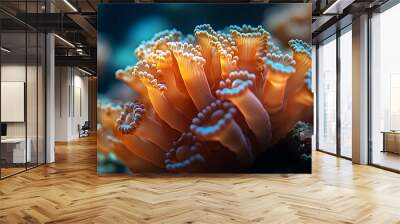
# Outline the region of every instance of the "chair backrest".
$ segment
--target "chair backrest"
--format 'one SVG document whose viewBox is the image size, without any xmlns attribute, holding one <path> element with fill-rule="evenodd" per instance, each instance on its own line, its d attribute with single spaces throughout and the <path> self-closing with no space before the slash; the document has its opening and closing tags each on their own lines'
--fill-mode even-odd
<svg viewBox="0 0 400 224">
<path fill-rule="evenodd" d="M 89 121 L 85 121 L 84 126 L 83 124 L 82 128 L 89 129 L 90 127 L 90 125 Z"/>
</svg>

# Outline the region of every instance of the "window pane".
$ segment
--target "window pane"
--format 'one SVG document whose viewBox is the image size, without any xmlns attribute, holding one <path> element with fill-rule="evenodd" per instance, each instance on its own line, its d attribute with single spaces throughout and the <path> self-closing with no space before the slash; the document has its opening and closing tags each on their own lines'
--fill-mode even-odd
<svg viewBox="0 0 400 224">
<path fill-rule="evenodd" d="M 371 103 L 372 139 L 372 163 L 398 170 L 400 170 L 400 108 L 398 95 L 400 95 L 400 69 L 398 55 L 400 48 L 398 41 L 400 38 L 400 32 L 392 27 L 398 27 L 398 21 L 400 21 L 400 5 L 397 5 L 392 8 L 380 14 L 375 15 L 372 19 L 372 75 L 371 79 L 372 95 Z M 386 136 L 382 132 L 387 132 Z"/>
<path fill-rule="evenodd" d="M 27 165 L 28 168 L 33 167 L 37 165 L 37 111 L 37 74 L 38 70 L 37 65 L 38 60 L 37 53 L 37 33 L 28 31 L 27 36 L 27 72 L 27 79 L 26 83 L 27 87 L 27 97 L 26 101 L 27 105 L 27 140 L 31 151 L 30 155 L 30 159 Z"/>
<path fill-rule="evenodd" d="M 45 36 L 43 33 L 39 33 L 38 38 L 39 38 L 38 43 L 38 56 L 39 60 L 38 67 L 38 164 L 41 164 L 45 163 L 45 67 L 45 56 L 46 58 L 45 49 Z"/>
<path fill-rule="evenodd" d="M 352 158 L 352 34 L 351 30 L 342 35 L 340 38 L 340 66 L 341 70 L 340 77 L 340 109 L 341 131 L 341 155 L 347 157 Z"/>
<path fill-rule="evenodd" d="M 316 47 L 317 46 L 313 45 L 312 50 L 312 90 L 314 95 L 314 99 L 316 99 L 316 74 L 317 76 L 316 71 L 317 66 L 316 59 Z M 316 116 L 315 116 L 317 111 L 316 102 L 316 100 L 314 100 L 314 105 L 313 112 L 314 116 L 313 125 L 313 133 L 314 133 L 312 137 L 312 150 L 315 150 L 316 148 L 316 127 L 317 125 L 316 120 Z"/>
<path fill-rule="evenodd" d="M 319 143 L 318 147 L 322 150 L 333 153 L 336 153 L 336 41 L 334 37 L 333 40 L 325 44 L 320 45 L 319 49 L 318 74 L 318 89 L 319 87 L 318 96 L 318 133 Z"/>
<path fill-rule="evenodd" d="M 30 162 L 31 158 L 30 142 L 26 140 L 25 98 L 26 84 L 26 34 L 24 30 L 20 32 L 9 32 L 1 34 L 1 47 L 8 50 L 1 50 L 1 107 L 1 122 L 3 127 L 1 145 L 1 170 L 2 178 L 25 170 L 26 162 Z"/>
</svg>

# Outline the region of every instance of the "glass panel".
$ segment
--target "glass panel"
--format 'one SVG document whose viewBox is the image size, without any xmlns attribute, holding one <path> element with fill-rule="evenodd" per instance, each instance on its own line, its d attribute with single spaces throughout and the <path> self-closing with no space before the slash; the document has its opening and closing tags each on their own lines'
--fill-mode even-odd
<svg viewBox="0 0 400 224">
<path fill-rule="evenodd" d="M 393 169 L 400 170 L 400 105 L 398 97 L 400 94 L 400 70 L 398 56 L 400 49 L 398 42 L 400 38 L 400 33 L 392 27 L 397 27 L 400 20 L 400 5 L 397 5 L 392 8 L 380 14 L 376 15 L 372 18 L 372 69 L 371 86 L 372 90 L 371 105 L 371 110 L 372 158 L 372 163 Z"/>
<path fill-rule="evenodd" d="M 16 173 L 45 162 L 45 76 L 44 72 L 45 58 L 45 35 L 31 29 L 22 22 L 12 18 L 0 11 L 0 16 L 5 23 L 0 23 L 0 32 L 1 56 L 0 60 L 1 70 L 1 101 L 2 140 L 0 146 L 0 177 L 2 178 Z M 36 13 L 45 11 L 45 0 L 39 1 L 0 1 L 0 6 L 21 16 L 25 13 Z M 39 22 L 31 20 L 39 17 L 26 18 L 33 24 Z"/>
<path fill-rule="evenodd" d="M 38 57 L 39 61 L 38 66 L 38 164 L 42 164 L 45 163 L 45 68 L 44 70 L 45 64 L 45 35 L 40 33 L 38 36 L 39 39 L 38 44 Z"/>
<path fill-rule="evenodd" d="M 39 64 L 38 51 L 39 39 L 37 31 L 28 29 L 27 38 L 27 51 L 28 55 L 27 68 L 27 109 L 27 141 L 31 148 L 31 162 L 28 163 L 28 168 L 37 166 L 38 162 L 38 71 L 38 62 Z M 39 13 L 39 5 L 38 1 L 27 1 L 26 13 Z M 37 16 L 33 17 L 28 18 L 31 24 L 38 24 L 39 21 Z"/>
<path fill-rule="evenodd" d="M 317 65 L 316 54 L 317 52 L 316 47 L 314 44 L 312 47 L 312 90 L 314 95 L 314 99 L 316 99 L 315 92 L 316 94 L 316 73 Z M 313 127 L 314 135 L 313 133 L 312 140 L 312 150 L 315 150 L 316 148 L 316 128 L 317 124 L 316 120 L 316 116 L 314 116 Z M 317 109 L 316 104 L 316 100 L 314 100 L 314 103 L 313 114 L 316 115 Z"/>
<path fill-rule="evenodd" d="M 341 155 L 347 157 L 352 158 L 352 31 L 350 30 L 340 37 L 340 66 L 341 70 L 340 77 L 340 109 L 341 131 L 341 148 Z"/>
<path fill-rule="evenodd" d="M 318 67 L 318 80 L 319 84 L 318 103 L 318 145 L 319 149 L 325 151 L 332 153 L 336 153 L 336 73 L 336 39 L 332 37 L 332 40 L 324 44 L 319 46 L 318 51 L 319 56 Z"/>
<path fill-rule="evenodd" d="M 3 33 L 1 35 L 1 42 L 2 48 L 8 50 L 1 50 L 1 119 L 4 132 L 2 133 L 1 148 L 2 169 L 1 167 L 2 178 L 25 170 L 26 161 L 30 161 L 31 156 L 31 151 L 26 151 L 26 129 L 25 110 L 26 72 L 26 32 Z"/>
<path fill-rule="evenodd" d="M 38 82 L 38 69 L 37 65 L 38 61 L 38 51 L 37 47 L 38 43 L 38 37 L 36 32 L 28 32 L 27 35 L 27 83 L 27 97 L 26 101 L 27 105 L 27 139 L 28 147 L 27 149 L 31 151 L 30 156 L 31 157 L 27 164 L 28 168 L 33 167 L 37 165 L 38 155 L 37 151 L 38 149 L 37 135 L 38 129 L 38 121 L 37 117 L 38 113 L 38 109 L 37 105 L 38 101 L 38 90 L 37 86 Z"/>
</svg>

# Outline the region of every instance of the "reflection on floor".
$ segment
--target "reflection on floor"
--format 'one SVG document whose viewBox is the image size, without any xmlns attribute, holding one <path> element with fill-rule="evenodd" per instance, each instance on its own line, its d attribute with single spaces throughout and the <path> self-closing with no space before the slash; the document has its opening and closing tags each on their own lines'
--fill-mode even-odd
<svg viewBox="0 0 400 224">
<path fill-rule="evenodd" d="M 313 173 L 297 175 L 239 175 L 235 174 L 215 175 L 146 175 L 131 177 L 122 175 L 100 176 L 96 174 L 96 138 L 86 138 L 67 144 L 56 144 L 56 163 L 38 167 L 21 174 L 0 181 L 0 223 L 233 223 L 388 223 L 399 223 L 400 217 L 400 193 L 400 175 L 395 173 L 369 166 L 356 165 L 347 160 L 338 158 L 321 152 L 313 152 Z"/>
<path fill-rule="evenodd" d="M 393 153 L 389 152 L 383 152 L 376 150 L 373 155 L 373 163 L 378 165 L 386 167 L 400 171 L 400 155 L 398 154 Z"/>
<path fill-rule="evenodd" d="M 21 168 L 1 168 L 1 178 L 3 178 L 14 174 L 25 170 L 25 167 Z"/>
<path fill-rule="evenodd" d="M 26 170 L 26 168 L 29 169 L 37 166 L 37 164 L 35 163 L 27 163 L 25 168 L 25 164 L 12 165 L 14 164 L 5 165 L 5 167 L 0 168 L 1 170 L 0 169 L 1 174 L 1 178 L 4 178 L 18 173 Z"/>
</svg>

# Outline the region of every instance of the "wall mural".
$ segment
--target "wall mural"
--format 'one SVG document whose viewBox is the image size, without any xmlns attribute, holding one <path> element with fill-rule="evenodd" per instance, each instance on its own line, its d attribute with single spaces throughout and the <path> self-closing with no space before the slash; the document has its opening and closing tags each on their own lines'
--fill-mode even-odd
<svg viewBox="0 0 400 224">
<path fill-rule="evenodd" d="M 163 173 L 311 173 L 311 139 L 313 123 L 313 94 L 311 90 L 311 4 L 103 4 L 98 7 L 98 59 L 99 81 L 98 106 L 98 173 Z"/>
</svg>

